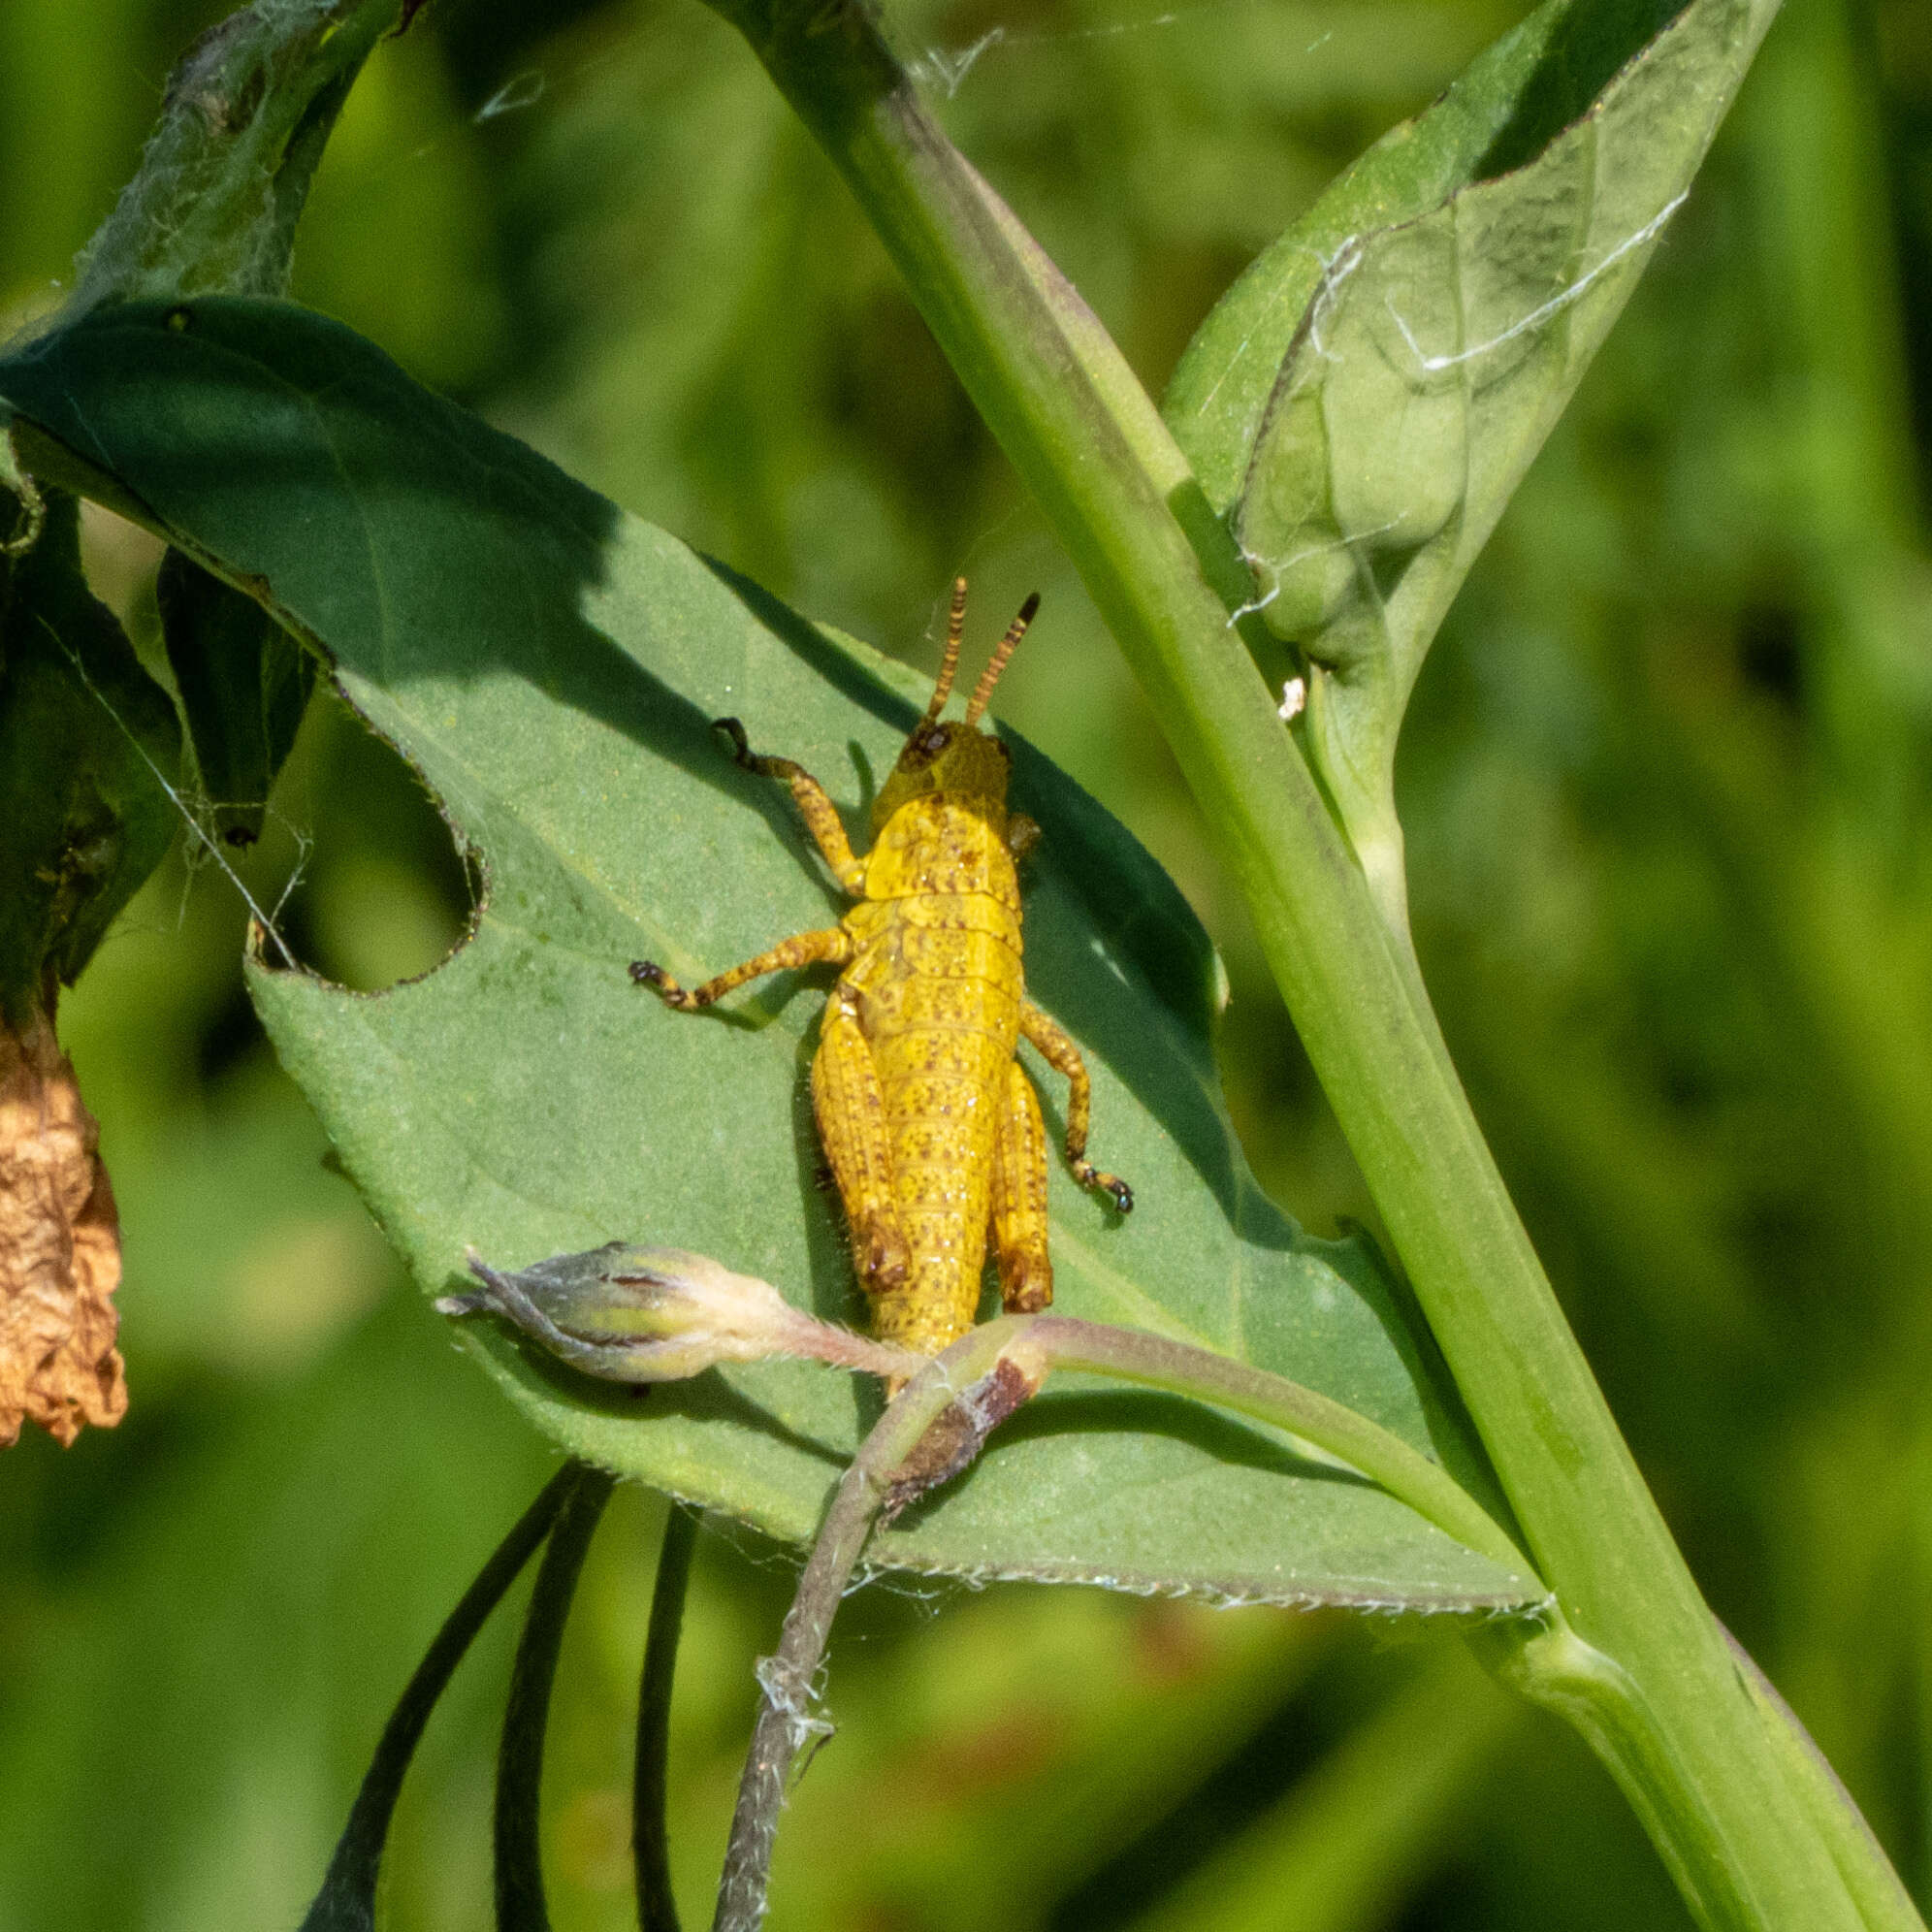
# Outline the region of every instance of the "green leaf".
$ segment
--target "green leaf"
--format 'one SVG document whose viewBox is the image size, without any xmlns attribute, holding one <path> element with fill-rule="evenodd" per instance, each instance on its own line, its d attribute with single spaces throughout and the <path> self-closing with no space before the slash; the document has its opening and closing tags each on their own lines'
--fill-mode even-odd
<svg viewBox="0 0 1932 1932">
<path fill-rule="evenodd" d="M 467 942 L 435 973 L 372 997 L 257 966 L 251 980 L 267 1023 L 371 1207 L 432 1295 L 465 1285 L 465 1243 L 503 1268 L 619 1238 L 677 1243 L 771 1281 L 823 1317 L 863 1318 L 832 1203 L 820 1189 L 806 1079 L 821 993 L 806 977 L 777 978 L 702 1018 L 676 1014 L 628 982 L 627 962 L 649 955 L 689 982 L 839 914 L 840 904 L 781 789 L 738 771 L 709 724 L 722 712 L 820 775 L 853 824 L 925 697 L 921 681 L 620 512 L 516 443 L 416 387 L 370 345 L 322 318 L 266 304 L 211 300 L 187 314 L 132 306 L 97 316 L 0 366 L 0 390 L 39 468 L 89 478 L 332 658 L 344 695 L 413 761 L 482 865 L 486 890 Z M 1040 756 L 1015 741 L 1015 801 L 1046 829 L 1028 887 L 1028 986 L 1081 1043 L 1095 1073 L 1095 1152 L 1133 1182 L 1141 1205 L 1123 1221 L 1054 1168 L 1050 1205 L 1060 1307 L 1226 1349 L 1326 1392 L 1427 1449 L 1486 1498 L 1490 1482 L 1368 1241 L 1309 1239 L 1259 1193 L 1223 1111 L 1208 1041 L 1216 962 L 1175 886 L 1117 824 Z M 1186 1403 L 1096 1384 L 1046 1391 L 974 1468 L 876 1545 L 880 1562 L 975 1576 L 1030 1575 L 1266 1598 L 1452 1609 L 1521 1602 L 1530 1585 L 1463 1549 L 1380 1492 L 1302 1458 L 1286 1440 Z M 477 1323 L 464 1333 L 517 1402 L 571 1452 L 798 1541 L 878 1405 L 876 1392 L 808 1363 L 763 1363 L 632 1396 L 581 1377 Z M 1050 1117 L 1063 1091 L 1036 1063 Z"/>
<path fill-rule="evenodd" d="M 69 314 L 108 302 L 213 293 L 280 294 L 287 286 L 294 233 L 316 167 L 349 89 L 382 32 L 398 24 L 401 0 L 257 0 L 203 33 L 173 70 L 141 167 L 83 253 Z"/>
<path fill-rule="evenodd" d="M 255 601 L 170 548 L 159 569 L 156 588 L 164 640 L 177 682 L 202 789 L 218 834 L 231 844 L 251 844 L 261 833 L 266 799 L 295 739 L 314 682 L 316 660 Z"/>
<path fill-rule="evenodd" d="M 116 618 L 90 594 L 80 566 L 78 501 L 66 492 L 49 491 L 38 541 L 18 559 L 0 558 L 0 1014 L 16 1026 L 50 1005 L 54 982 L 73 982 L 113 918 L 166 853 L 176 816 L 167 789 L 178 759 L 178 728 L 169 697 L 142 667 Z"/>
<path fill-rule="evenodd" d="M 1204 325 L 1178 369 L 1164 410 L 1212 501 L 1230 517 L 1258 587 L 1255 605 L 1272 635 L 1299 647 L 1309 667 L 1307 743 L 1389 915 L 1402 920 L 1401 836 L 1391 793 L 1396 734 L 1424 656 L 1464 577 L 1614 320 L 1686 191 L 1776 9 L 1776 0 L 1695 0 L 1661 29 L 1658 0 L 1554 0 L 1487 52 L 1429 112 L 1372 147 L 1257 262 Z"/>
</svg>

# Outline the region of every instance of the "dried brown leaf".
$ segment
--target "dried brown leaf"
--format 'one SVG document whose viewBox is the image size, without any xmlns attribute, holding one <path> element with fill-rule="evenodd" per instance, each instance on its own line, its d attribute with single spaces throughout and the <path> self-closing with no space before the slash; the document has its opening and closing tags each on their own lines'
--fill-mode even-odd
<svg viewBox="0 0 1932 1932">
<path fill-rule="evenodd" d="M 118 1221 L 109 1177 L 97 1151 L 98 1127 L 81 1101 L 71 1064 L 57 1047 L 50 1022 L 35 1018 L 19 1033 L 0 1021 L 0 1447 L 14 1444 L 24 1419 L 35 1420 L 67 1446 L 85 1425 L 113 1426 L 128 1406 L 123 1366 L 115 1344 L 117 1317 L 112 1299 L 121 1272 Z"/>
</svg>

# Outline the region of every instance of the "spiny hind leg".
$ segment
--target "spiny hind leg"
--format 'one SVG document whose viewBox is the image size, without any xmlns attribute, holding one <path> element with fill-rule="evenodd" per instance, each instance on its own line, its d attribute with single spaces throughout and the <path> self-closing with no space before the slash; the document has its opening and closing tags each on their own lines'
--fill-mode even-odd
<svg viewBox="0 0 1932 1932">
<path fill-rule="evenodd" d="M 1080 1184 L 1109 1192 L 1120 1213 L 1130 1212 L 1134 1202 L 1131 1188 L 1121 1178 L 1094 1168 L 1085 1157 L 1091 1107 L 1091 1081 L 1077 1045 L 1061 1027 L 1030 1001 L 1021 1001 L 1020 1035 L 1033 1044 L 1050 1065 L 1066 1077 L 1070 1083 L 1065 1145 L 1069 1164 Z"/>
<path fill-rule="evenodd" d="M 838 812 L 819 782 L 799 764 L 789 758 L 752 753 L 742 723 L 731 716 L 715 721 L 715 727 L 730 738 L 734 760 L 744 771 L 785 781 L 808 828 L 842 887 L 853 895 L 863 894 L 865 864 L 854 855 Z"/>
<path fill-rule="evenodd" d="M 855 1272 L 870 1297 L 893 1293 L 906 1287 L 911 1251 L 900 1222 L 892 1185 L 893 1173 L 885 1097 L 868 1044 L 841 989 L 835 991 L 825 1013 L 811 1076 L 814 1111 L 821 1142 L 846 1210 L 852 1237 Z"/>
<path fill-rule="evenodd" d="M 1015 1060 L 1010 1067 L 996 1118 L 991 1196 L 991 1220 L 995 1263 L 1005 1310 L 1031 1314 L 1051 1304 L 1052 1272 L 1048 1255 L 1046 1134 L 1038 1098 L 1022 1066 Z"/>
<path fill-rule="evenodd" d="M 846 963 L 853 957 L 853 941 L 843 926 L 794 935 L 694 988 L 685 989 L 654 960 L 632 960 L 628 970 L 633 982 L 652 985 L 669 1006 L 685 1012 L 699 1012 L 743 983 L 777 971 L 823 962 Z"/>
</svg>

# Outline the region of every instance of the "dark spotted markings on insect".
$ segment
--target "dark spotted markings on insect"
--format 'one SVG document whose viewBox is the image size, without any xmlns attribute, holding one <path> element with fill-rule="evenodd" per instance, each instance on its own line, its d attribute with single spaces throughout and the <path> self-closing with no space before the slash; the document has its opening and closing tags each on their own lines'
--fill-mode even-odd
<svg viewBox="0 0 1932 1932">
<path fill-rule="evenodd" d="M 797 935 L 689 990 L 652 961 L 633 961 L 629 973 L 681 1012 L 699 1012 L 751 979 L 821 961 L 842 967 L 825 1012 L 812 1073 L 814 1115 L 851 1227 L 854 1263 L 880 1336 L 935 1355 L 973 1326 L 989 1231 L 1003 1304 L 1010 1312 L 1037 1312 L 1052 1300 L 1046 1209 L 1046 1136 L 1038 1098 L 1015 1051 L 1024 1037 L 1070 1081 L 1065 1154 L 1078 1180 L 1107 1193 L 1123 1214 L 1134 1205 L 1128 1184 L 1086 1161 L 1091 1082 L 1075 1042 L 1024 995 L 1017 862 L 1041 837 L 1034 821 L 1007 810 L 1011 753 L 978 723 L 1000 675 L 1039 607 L 1030 596 L 992 656 L 957 724 L 940 721 L 954 679 L 963 628 L 966 580 L 954 582 L 944 660 L 932 698 L 873 805 L 873 848 L 860 859 L 823 788 L 794 760 L 753 754 L 738 719 L 718 720 L 742 769 L 785 782 L 839 885 L 858 901 L 836 927 Z"/>
</svg>

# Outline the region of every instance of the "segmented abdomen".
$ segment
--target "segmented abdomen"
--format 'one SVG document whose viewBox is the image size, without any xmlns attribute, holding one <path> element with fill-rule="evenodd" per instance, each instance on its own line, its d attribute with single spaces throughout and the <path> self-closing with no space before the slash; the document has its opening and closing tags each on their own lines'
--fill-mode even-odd
<svg viewBox="0 0 1932 1932">
<path fill-rule="evenodd" d="M 874 1324 L 879 1335 L 932 1354 L 968 1331 L 977 1314 L 987 1234 L 997 1102 L 1016 1046 L 1022 978 L 1020 929 L 1016 909 L 987 892 L 912 893 L 891 899 L 869 972 L 858 962 L 850 977 L 860 990 L 859 1022 L 868 1039 L 886 1105 L 898 1218 L 911 1251 L 906 1286 L 878 1300 Z"/>
</svg>

